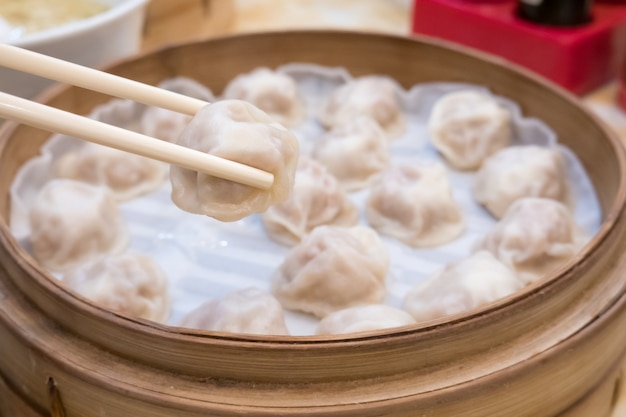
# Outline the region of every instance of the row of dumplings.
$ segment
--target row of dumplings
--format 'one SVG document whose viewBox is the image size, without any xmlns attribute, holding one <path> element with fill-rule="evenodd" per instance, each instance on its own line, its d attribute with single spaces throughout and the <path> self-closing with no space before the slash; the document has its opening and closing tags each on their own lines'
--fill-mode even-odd
<svg viewBox="0 0 626 417">
<path fill-rule="evenodd" d="M 344 227 L 336 226 L 318 226 L 290 250 L 272 278 L 271 293 L 254 288 L 237 291 L 220 299 L 209 301 L 188 315 L 181 325 L 201 329 L 260 334 L 289 334 L 285 321 L 283 309 L 309 313 L 321 319 L 316 330 L 316 334 L 341 334 L 383 329 L 430 321 L 465 312 L 509 296 L 572 259 L 586 241 L 576 226 L 567 207 L 557 201 L 541 198 L 525 198 L 514 203 L 494 229 L 488 233 L 474 245 L 474 252 L 465 258 L 447 265 L 424 282 L 414 287 L 405 295 L 401 309 L 385 305 L 386 283 L 391 262 L 387 249 L 376 232 L 365 226 Z"/>
<path fill-rule="evenodd" d="M 387 145 L 404 130 L 405 118 L 395 85 L 384 77 L 361 77 L 338 88 L 327 100 L 317 117 L 329 131 L 318 140 L 309 157 L 301 156 L 296 168 L 299 147 L 292 134 L 273 121 L 293 126 L 303 120 L 304 106 L 293 80 L 282 74 L 262 68 L 234 79 L 224 92 L 224 98 L 248 100 L 271 116 L 239 101 L 224 100 L 202 109 L 195 119 L 162 109 L 144 108 L 118 113 L 141 115 L 121 122 L 102 109 L 97 117 L 150 135 L 249 164 L 274 173 L 277 185 L 267 193 L 175 167 L 171 167 L 172 199 L 181 209 L 231 221 L 259 211 L 269 237 L 292 247 L 272 279 L 271 294 L 258 289 L 246 289 L 209 302 L 189 314 L 180 324 L 205 329 L 251 333 L 286 334 L 282 308 L 306 312 L 322 318 L 317 333 L 343 333 L 421 322 L 467 310 L 509 295 L 571 259 L 586 239 L 575 224 L 568 206 L 572 205 L 563 158 L 556 149 L 536 146 L 511 146 L 510 114 L 490 96 L 472 91 L 449 94 L 436 102 L 429 119 L 430 140 L 453 169 L 476 170 L 473 190 L 476 200 L 501 221 L 475 245 L 475 254 L 450 265 L 406 295 L 402 310 L 383 305 L 391 259 L 375 230 L 358 225 L 359 211 L 347 193 L 369 187 L 365 211 L 369 224 L 379 232 L 414 247 L 430 247 L 445 244 L 461 234 L 466 226 L 442 164 L 397 165 L 391 164 Z M 51 270 L 64 272 L 63 280 L 78 291 L 114 310 L 158 321 L 167 316 L 166 278 L 146 256 L 121 253 L 129 238 L 115 204 L 159 188 L 167 174 L 163 164 L 86 143 L 76 152 L 64 154 L 55 166 L 57 176 L 110 187 L 114 192 L 110 197 L 103 187 L 87 187 L 71 181 L 52 180 L 41 192 L 31 211 L 31 249 L 36 258 Z M 206 88 L 188 79 L 166 80 L 163 87 L 209 101 L 215 98 Z M 124 309 L 121 299 L 135 293 L 147 307 Z M 125 278 L 124 269 L 158 276 L 151 285 L 148 280 Z M 256 134 L 240 130 L 240 123 L 255 124 Z M 89 284 L 88 276 L 107 278 Z M 132 106 L 127 102 L 115 101 L 115 107 Z M 50 191 L 62 185 L 72 191 Z M 115 280 L 134 286 L 134 292 Z M 152 306 L 155 313 L 139 313 Z M 249 308 L 241 309 L 242 299 Z"/>
<path fill-rule="evenodd" d="M 376 232 L 367 227 L 318 226 L 292 248 L 272 278 L 270 294 L 258 289 L 248 289 L 205 303 L 184 318 L 180 325 L 210 330 L 263 334 L 288 334 L 284 322 L 283 308 L 312 314 L 322 319 L 316 331 L 321 334 L 363 331 L 427 321 L 473 309 L 511 294 L 570 260 L 585 242 L 564 205 L 551 199 L 527 198 L 518 201 L 509 209 L 501 221 L 475 245 L 475 253 L 460 261 L 451 264 L 406 294 L 402 311 L 383 304 L 386 294 L 386 282 L 391 261 L 387 249 Z M 52 262 L 55 268 L 63 270 L 62 281 L 72 289 L 111 310 L 156 321 L 166 321 L 170 309 L 166 275 L 149 256 L 124 252 L 128 234 L 108 189 L 69 180 L 52 180 L 43 190 L 32 212 L 33 226 L 32 250 L 37 257 Z M 78 229 L 71 226 L 77 221 L 98 229 Z M 89 255 L 90 261 L 75 263 L 78 254 Z"/>
<path fill-rule="evenodd" d="M 32 253 L 46 268 L 59 274 L 62 282 L 80 294 L 111 310 L 156 321 L 162 321 L 168 318 L 170 308 L 166 275 L 150 256 L 127 251 L 129 236 L 128 227 L 121 214 L 113 193 L 107 188 L 69 179 L 53 179 L 47 183 L 39 193 L 29 214 L 31 230 L 29 240 Z"/>
<path fill-rule="evenodd" d="M 554 200 L 542 198 L 524 198 L 514 203 L 494 228 L 474 244 L 474 252 L 466 258 L 448 265 L 423 283 L 410 290 L 404 298 L 403 307 L 418 323 L 469 310 L 509 295 L 561 266 L 573 258 L 587 240 L 579 230 L 566 206 Z M 384 301 L 386 293 L 385 285 L 391 261 L 384 244 L 372 229 L 362 226 L 349 228 L 322 226 L 316 228 L 289 252 L 272 280 L 272 292 L 286 308 L 310 313 L 323 318 L 350 307 L 367 304 L 378 304 Z"/>
<path fill-rule="evenodd" d="M 322 319 L 317 330 L 318 334 L 352 332 L 392 327 L 430 320 L 467 311 L 511 294 L 546 273 L 562 265 L 574 256 L 584 242 L 564 205 L 549 199 L 526 198 L 516 202 L 493 230 L 477 243 L 475 253 L 465 259 L 451 264 L 406 294 L 402 311 L 382 304 L 386 294 L 385 286 L 390 264 L 389 254 L 384 244 L 372 229 L 362 226 L 351 227 L 319 226 L 290 251 L 272 279 L 272 295 L 258 289 L 247 289 L 204 304 L 184 318 L 180 325 L 202 329 L 262 334 L 287 334 L 283 308 L 310 313 Z M 66 269 L 61 280 L 75 291 L 112 310 L 156 321 L 165 321 L 169 310 L 167 280 L 164 273 L 150 257 L 133 253 L 105 254 L 98 260 Z M 63 196 L 77 204 L 76 193 L 85 198 L 91 193 L 94 202 L 102 200 L 103 188 L 62 180 L 55 180 L 44 191 L 66 189 Z M 123 236 L 121 229 L 105 228 L 108 236 Z M 543 222 L 528 222 L 529 219 L 543 218 Z M 119 251 L 119 247 L 111 247 L 112 252 Z M 93 242 L 83 242 L 82 248 Z"/>
<path fill-rule="evenodd" d="M 393 237 L 412 247 L 434 247 L 450 242 L 464 231 L 465 223 L 461 207 L 455 200 L 445 167 L 439 163 L 424 164 L 401 164 L 388 166 L 369 187 L 369 195 L 365 203 L 365 215 L 370 225 L 382 234 Z M 549 198 L 572 206 L 563 156 L 557 150 L 536 146 L 515 146 L 506 148 L 489 157 L 475 176 L 473 191 L 475 199 L 490 211 L 494 217 L 501 218 L 509 207 L 517 200 L 527 197 Z M 339 181 L 324 166 L 313 159 L 301 155 L 296 174 L 295 183 L 290 197 L 285 201 L 271 206 L 262 216 L 265 228 L 271 238 L 286 245 L 293 245 L 317 226 L 326 225 L 353 226 L 359 222 L 359 209 L 351 200 Z"/>
</svg>

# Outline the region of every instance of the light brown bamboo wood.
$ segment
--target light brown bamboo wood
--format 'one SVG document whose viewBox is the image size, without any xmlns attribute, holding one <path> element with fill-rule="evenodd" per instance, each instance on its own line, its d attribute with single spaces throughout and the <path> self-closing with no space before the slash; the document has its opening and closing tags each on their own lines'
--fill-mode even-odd
<svg viewBox="0 0 626 417">
<path fill-rule="evenodd" d="M 599 233 L 570 264 L 518 294 L 471 313 L 403 329 L 365 334 L 356 338 L 334 337 L 261 337 L 183 330 L 114 314 L 85 301 L 59 285 L 13 239 L 6 226 L 9 210 L 8 187 L 19 166 L 35 154 L 48 135 L 30 127 L 7 124 L 0 133 L 0 310 L 0 348 L 11 356 L 0 356 L 0 373 L 34 409 L 48 408 L 47 377 L 54 376 L 68 417 L 102 415 L 209 416 L 313 416 L 546 417 L 583 417 L 592 410 L 599 417 L 610 412 L 626 342 L 621 330 L 626 324 L 625 270 L 626 222 L 624 218 L 626 158 L 618 140 L 571 95 L 506 62 L 439 41 L 330 31 L 305 31 L 237 36 L 183 45 L 133 59 L 111 68 L 112 73 L 154 84 L 174 75 L 192 76 L 218 93 L 233 76 L 262 65 L 272 67 L 292 61 L 345 66 L 355 75 L 387 73 L 406 86 L 427 81 L 457 81 L 482 84 L 520 104 L 525 114 L 543 119 L 558 133 L 560 141 L 577 152 L 596 188 L 605 218 Z M 72 87 L 60 87 L 41 98 L 46 104 L 84 114 L 109 97 Z"/>
<path fill-rule="evenodd" d="M 29 405 L 25 399 L 16 394 L 13 388 L 0 376 L 0 416 L 40 417 L 48 412 L 46 409 L 41 409 L 37 410 L 33 406 Z"/>
</svg>

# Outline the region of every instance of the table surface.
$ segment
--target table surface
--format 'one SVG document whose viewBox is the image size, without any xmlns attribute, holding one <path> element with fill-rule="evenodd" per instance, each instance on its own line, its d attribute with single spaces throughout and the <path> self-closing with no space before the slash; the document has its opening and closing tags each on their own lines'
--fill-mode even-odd
<svg viewBox="0 0 626 417">
<path fill-rule="evenodd" d="M 410 34 L 411 8 L 412 0 L 179 0 L 175 2 L 168 0 L 152 0 L 149 7 L 143 46 L 143 50 L 147 51 L 168 44 L 228 34 L 280 29 L 335 28 L 372 31 L 402 35 Z M 626 114 L 615 106 L 617 83 L 613 82 L 581 98 L 585 104 L 616 132 L 626 144 Z M 625 388 L 612 417 L 626 417 L 626 383 Z"/>
</svg>

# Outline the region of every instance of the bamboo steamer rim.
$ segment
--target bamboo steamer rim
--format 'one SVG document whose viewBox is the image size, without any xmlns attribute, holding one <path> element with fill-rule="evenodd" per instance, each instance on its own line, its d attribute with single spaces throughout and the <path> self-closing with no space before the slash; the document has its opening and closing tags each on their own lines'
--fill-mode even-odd
<svg viewBox="0 0 626 417">
<path fill-rule="evenodd" d="M 165 338 L 173 337 L 196 342 L 236 344 L 251 347 L 264 346 L 269 348 L 282 345 L 294 349 L 324 348 L 329 345 L 361 346 L 365 343 L 378 343 L 394 338 L 412 337 L 417 334 L 425 334 L 501 313 L 505 308 L 561 284 L 591 256 L 612 232 L 617 222 L 622 218 L 626 200 L 626 179 L 621 175 L 614 200 L 606 212 L 600 229 L 575 258 L 548 276 L 512 295 L 482 308 L 466 313 L 401 328 L 363 333 L 348 337 L 344 335 L 328 336 L 272 336 L 252 335 L 184 329 L 143 320 L 108 311 L 69 291 L 33 260 L 12 236 L 5 218 L 0 225 L 0 242 L 22 261 L 22 267 L 40 287 L 70 306 L 98 319 L 142 333 L 150 334 Z M 508 72 L 516 73 L 558 96 L 582 113 L 600 128 L 613 150 L 621 173 L 626 173 L 626 158 L 621 144 L 615 133 L 606 127 L 600 119 L 581 105 L 579 99 L 564 89 L 522 67 L 495 56 L 453 43 L 420 35 L 409 38 L 400 36 L 338 30 L 292 30 L 286 31 L 266 32 L 259 34 L 242 34 L 223 36 L 203 41 L 175 44 L 153 51 L 146 52 L 108 67 L 108 71 L 115 72 L 117 68 L 138 60 L 179 48 L 205 43 L 232 42 L 261 37 L 267 38 L 286 36 L 306 37 L 313 36 L 370 38 L 395 43 L 419 43 L 457 53 L 486 63 Z M 19 125 L 8 121 L 0 130 L 0 152 L 4 151 L 8 138 Z M 49 89 L 35 100 L 46 103 L 69 87 L 57 85 Z"/>
<path fill-rule="evenodd" d="M 599 317 L 590 322 L 586 327 L 563 343 L 531 357 L 525 363 L 515 363 L 500 372 L 489 374 L 463 384 L 474 390 L 479 386 L 486 392 L 497 391 L 489 394 L 492 400 L 506 404 L 499 406 L 509 411 L 511 406 L 519 409 L 519 404 L 510 400 L 509 384 L 514 381 L 518 386 L 528 384 L 528 378 L 542 384 L 531 384 L 524 387 L 531 398 L 542 390 L 536 386 L 547 385 L 543 379 L 537 379 L 531 372 L 537 369 L 551 384 L 558 385 L 562 382 L 560 376 L 564 367 L 574 374 L 580 373 L 578 378 L 592 377 L 591 383 L 577 382 L 577 389 L 585 385 L 588 390 L 580 397 L 570 399 L 569 406 L 564 414 L 558 413 L 559 417 L 570 417 L 570 408 L 577 409 L 580 402 L 585 403 L 588 396 L 594 396 L 595 390 L 608 384 L 611 391 L 610 403 L 608 407 L 613 408 L 621 385 L 622 373 L 618 372 L 624 352 L 624 343 L 618 338 L 612 337 L 626 317 L 626 296 L 622 296 L 606 309 L 609 316 L 622 316 L 619 320 L 604 320 Z M 416 404 L 412 395 L 391 395 L 385 399 L 369 403 L 347 404 L 334 403 L 320 408 L 312 405 L 299 407 L 281 406 L 266 409 L 258 404 L 236 403 L 237 412 L 245 412 L 255 416 L 302 415 L 332 415 L 346 411 L 345 406 L 361 409 L 363 413 L 348 415 L 383 415 L 398 409 L 409 410 L 406 415 L 414 415 Z M 133 399 L 163 405 L 163 392 L 137 385 L 116 372 L 85 372 L 84 363 L 77 362 L 64 352 L 48 357 L 55 365 L 80 376 L 83 383 L 94 385 Z M 463 387 L 452 385 L 440 390 L 420 392 L 420 400 L 430 405 L 438 404 L 442 395 L 454 398 L 456 390 Z M 594 355 L 593 364 L 599 366 L 571 367 L 572 359 L 580 359 L 595 353 L 596 341 L 605 347 L 604 355 Z M 195 398 L 176 398 L 177 406 L 186 406 L 186 410 L 206 415 L 207 409 Z M 233 404 L 226 401 L 211 404 L 211 412 L 231 413 Z M 45 358 L 49 353 L 44 345 L 36 345 L 32 348 Z M 571 417 L 588 417 L 590 409 L 582 412 L 573 411 Z M 102 364 L 94 357 L 95 369 L 103 371 L 107 363 Z M 0 390 L 5 378 L 0 371 Z M 384 381 L 378 382 L 380 390 L 387 385 Z M 547 407 L 554 408 L 554 404 L 546 403 Z M 39 338 L 47 337 L 36 332 Z M 396 386 L 399 381 L 389 381 Z M 518 377 L 525 381 L 519 384 Z M 589 368 L 579 372 L 579 368 Z M 481 402 L 474 402 L 479 407 Z M 608 406 L 601 404 L 604 409 Z"/>
</svg>

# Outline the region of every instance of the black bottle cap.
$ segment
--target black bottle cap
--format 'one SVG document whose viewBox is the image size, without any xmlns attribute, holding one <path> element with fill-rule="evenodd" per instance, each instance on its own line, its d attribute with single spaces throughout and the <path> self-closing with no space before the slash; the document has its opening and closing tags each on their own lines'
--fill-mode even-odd
<svg viewBox="0 0 626 417">
<path fill-rule="evenodd" d="M 573 26 L 585 24 L 591 21 L 591 8 L 592 0 L 518 0 L 518 4 L 517 13 L 519 17 L 525 20 L 539 24 L 555 26 Z"/>
</svg>

